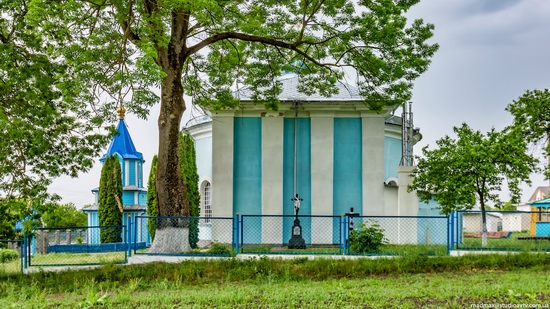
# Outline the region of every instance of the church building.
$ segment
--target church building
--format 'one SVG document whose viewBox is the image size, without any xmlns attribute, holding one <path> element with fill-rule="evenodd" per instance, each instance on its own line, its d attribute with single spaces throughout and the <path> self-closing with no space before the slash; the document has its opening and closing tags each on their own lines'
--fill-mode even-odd
<svg viewBox="0 0 550 309">
<path fill-rule="evenodd" d="M 215 217 L 232 217 L 236 215 L 294 215 L 293 197 L 297 194 L 302 198 L 299 214 L 309 216 L 341 216 L 352 208 L 361 216 L 400 216 L 437 215 L 434 205 L 419 203 L 415 193 L 406 192 L 413 166 L 401 166 L 403 155 L 403 129 L 401 117 L 393 115 L 398 106 L 386 107 L 381 111 L 375 111 L 368 108 L 355 87 L 342 83 L 338 85 L 339 93 L 328 98 L 315 94 L 307 96 L 298 92 L 299 75 L 287 74 L 278 79 L 282 86 L 278 111 L 266 110 L 262 104 L 254 102 L 248 89 L 242 89 L 236 93 L 241 102 L 239 109 L 210 112 L 210 122 L 205 115 L 199 120 L 191 120 L 184 130 L 190 133 L 196 141 L 197 158 L 211 156 L 211 162 L 203 162 L 203 169 L 208 175 L 201 174 L 201 164 L 198 164 L 202 199 L 201 216 L 205 216 L 204 203 L 208 202 L 209 212 Z M 310 231 L 317 229 L 337 229 L 337 225 L 318 226 L 304 218 L 303 223 L 306 241 L 311 241 Z M 260 220 L 257 225 L 258 242 L 264 242 L 261 235 L 266 233 L 266 223 Z M 417 129 L 411 128 L 411 145 L 421 137 Z M 283 243 L 289 236 L 291 231 L 275 232 Z M 208 180 L 209 196 L 206 202 L 203 193 L 205 180 Z M 407 230 L 416 239 L 416 223 Z M 213 226 L 212 233 L 213 240 L 220 238 Z"/>
</svg>

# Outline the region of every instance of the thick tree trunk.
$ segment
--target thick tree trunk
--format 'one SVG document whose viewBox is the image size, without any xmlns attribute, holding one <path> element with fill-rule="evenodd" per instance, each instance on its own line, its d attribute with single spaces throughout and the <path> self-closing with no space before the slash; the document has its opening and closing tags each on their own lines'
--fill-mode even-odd
<svg viewBox="0 0 550 309">
<path fill-rule="evenodd" d="M 185 110 L 185 105 L 183 94 L 181 63 L 182 59 L 171 47 L 159 52 L 160 64 L 167 76 L 161 81 L 161 101 L 160 114 L 158 119 L 159 139 L 158 157 L 156 179 L 158 216 L 190 216 L 186 190 L 179 165 L 178 144 L 180 129 L 181 119 Z M 157 228 L 152 246 L 153 252 L 160 253 L 185 252 L 190 251 L 188 236 L 188 220 L 181 220 L 159 219 L 157 223 Z"/>
<path fill-rule="evenodd" d="M 160 114 L 158 119 L 159 137 L 159 144 L 157 168 L 156 182 L 159 216 L 189 216 L 189 210 L 185 188 L 179 164 L 178 145 L 181 119 L 185 108 L 185 103 L 183 97 L 183 88 L 181 82 L 181 72 L 175 72 L 172 70 L 168 70 L 167 75 L 163 80 L 161 90 L 162 93 Z"/>
</svg>

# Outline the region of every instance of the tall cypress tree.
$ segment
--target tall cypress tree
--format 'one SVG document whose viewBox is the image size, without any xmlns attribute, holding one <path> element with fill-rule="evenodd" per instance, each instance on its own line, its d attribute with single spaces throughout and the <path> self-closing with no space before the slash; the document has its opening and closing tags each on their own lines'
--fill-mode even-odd
<svg viewBox="0 0 550 309">
<path fill-rule="evenodd" d="M 153 217 L 158 215 L 157 203 L 156 184 L 156 174 L 158 157 L 155 155 L 152 160 L 150 173 L 148 180 L 147 203 L 147 215 Z M 153 218 L 148 218 L 148 230 L 152 240 L 154 240 L 155 233 L 157 226 L 157 219 Z"/>
<path fill-rule="evenodd" d="M 101 174 L 99 193 L 99 208 L 98 206 L 99 222 L 99 226 L 118 226 L 122 225 L 122 212 L 120 208 L 122 207 L 122 188 L 121 167 L 117 155 L 112 155 L 114 156 L 107 157 L 104 163 Z M 114 243 L 122 241 L 121 228 L 101 228 L 100 233 L 100 239 L 101 243 Z"/>
<path fill-rule="evenodd" d="M 185 185 L 187 189 L 187 196 L 189 204 L 190 214 L 191 217 L 196 217 L 200 216 L 200 195 L 198 187 L 199 176 L 197 170 L 195 149 L 193 140 L 189 134 L 180 133 L 179 140 L 179 154 L 180 168 Z M 192 249 L 197 247 L 199 230 L 198 225 L 199 221 L 197 217 L 190 220 L 189 231 L 189 243 Z"/>
</svg>

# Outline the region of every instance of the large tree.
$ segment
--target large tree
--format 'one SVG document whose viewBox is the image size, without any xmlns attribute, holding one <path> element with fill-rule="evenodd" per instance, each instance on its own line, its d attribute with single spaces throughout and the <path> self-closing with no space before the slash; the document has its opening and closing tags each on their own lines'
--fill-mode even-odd
<svg viewBox="0 0 550 309">
<path fill-rule="evenodd" d="M 247 86 L 254 99 L 276 110 L 281 86 L 275 79 L 284 71 L 291 71 L 298 60 L 301 64 L 299 91 L 309 94 L 317 92 L 326 97 L 336 92 L 338 82 L 351 74 L 368 106 L 377 110 L 410 99 L 413 81 L 426 70 L 438 45 L 426 43 L 432 36 L 433 25 L 425 23 L 421 20 L 407 21 L 405 13 L 420 0 L 305 0 L 301 1 L 209 0 L 69 0 L 62 1 L 38 0 L 34 2 L 29 19 L 42 29 L 41 36 L 57 43 L 48 45 L 53 54 L 72 63 L 68 74 L 85 82 L 93 80 L 106 95 L 123 100 L 130 111 L 144 113 L 157 100 L 151 88 L 160 84 L 159 146 L 156 184 L 159 215 L 190 215 L 189 209 L 181 175 L 177 149 L 181 118 L 186 108 L 184 94 L 192 96 L 197 104 L 211 109 L 234 108 L 240 103 L 231 90 L 234 85 Z"/>
<path fill-rule="evenodd" d="M 547 179 L 550 179 L 550 92 L 547 88 L 543 90 L 528 90 L 520 97 L 512 103 L 508 105 L 507 109 L 514 117 L 514 127 L 522 132 L 526 139 L 531 143 L 537 144 L 546 142 L 543 153 L 548 157 L 548 164 L 546 165 L 545 174 Z"/>
<path fill-rule="evenodd" d="M 123 231 L 119 228 L 113 226 L 122 226 L 122 220 L 123 209 L 122 200 L 122 195 L 123 191 L 122 186 L 122 180 L 121 165 L 116 154 L 106 158 L 103 165 L 101 174 L 99 192 L 99 203 L 98 207 L 99 223 L 100 226 L 112 226 L 105 228 L 100 228 L 100 237 L 101 243 L 114 243 L 122 241 L 121 232 Z"/>
<path fill-rule="evenodd" d="M 44 28 L 36 26 L 29 14 L 32 10 L 30 1 L 16 0 L 1 0 L 0 5 L 0 196 L 0 208 L 6 208 L 8 213 L 17 214 L 17 221 L 39 211 L 36 207 L 57 201 L 58 197 L 47 194 L 47 188 L 53 178 L 63 175 L 77 176 L 78 172 L 89 170 L 104 144 L 108 141 L 106 134 L 95 129 L 102 127 L 103 118 L 98 109 L 94 111 L 89 105 L 89 98 L 81 88 L 82 84 L 69 78 L 70 69 L 65 58 L 55 58 L 51 53 L 53 44 L 46 41 L 41 32 Z"/>
<path fill-rule="evenodd" d="M 428 201 L 435 198 L 441 207 L 443 213 L 448 214 L 455 209 L 472 209 L 478 202 L 482 213 L 482 246 L 487 245 L 486 207 L 488 202 L 493 201 L 497 206 L 502 204 L 499 195 L 505 180 L 509 189 L 511 200 L 516 203 L 520 200 L 521 192 L 519 185 L 523 182 L 530 183 L 529 174 L 536 169 L 537 160 L 527 153 L 527 144 L 518 130 L 508 129 L 500 132 L 493 129 L 486 134 L 471 129 L 466 123 L 461 126 L 452 128 L 457 135 L 456 139 L 446 136 L 436 142 L 438 148 L 430 149 L 426 146 L 422 150 L 423 156 L 417 158 L 417 167 L 414 173 L 414 179 L 408 190 L 416 190 L 418 196 L 421 201 Z"/>
</svg>

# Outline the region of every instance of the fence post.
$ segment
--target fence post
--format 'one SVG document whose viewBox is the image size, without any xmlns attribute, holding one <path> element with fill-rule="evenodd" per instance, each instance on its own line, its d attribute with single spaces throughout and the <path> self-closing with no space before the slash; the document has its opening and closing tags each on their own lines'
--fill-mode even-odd
<svg viewBox="0 0 550 309">
<path fill-rule="evenodd" d="M 238 256 L 240 247 L 239 249 L 240 238 L 239 231 L 240 221 L 240 217 L 238 213 L 236 213 L 236 223 L 234 218 L 233 222 L 235 230 L 234 237 L 235 235 L 234 243 L 235 241 L 235 251 Z"/>
<path fill-rule="evenodd" d="M 447 216 L 447 239 L 448 237 L 447 244 L 447 255 L 451 254 L 450 253 L 450 249 L 452 244 L 452 234 L 451 236 L 452 230 L 452 210 L 450 214 L 450 215 Z"/>
<path fill-rule="evenodd" d="M 24 241 L 19 241 L 18 244 L 19 244 L 20 262 L 20 269 L 21 273 L 24 273 L 24 267 L 23 263 L 24 255 L 24 247 L 23 245 Z"/>
<path fill-rule="evenodd" d="M 342 224 L 341 228 L 342 232 L 341 231 L 342 236 L 343 250 L 343 254 L 344 256 L 347 255 L 347 228 L 346 230 L 347 222 L 347 216 L 343 216 L 345 215 L 341 216 L 341 224 Z"/>
<path fill-rule="evenodd" d="M 128 214 L 127 219 L 127 236 L 128 256 L 130 257 L 132 256 L 131 247 L 131 240 L 132 232 L 131 234 L 132 229 L 131 214 Z"/>
<path fill-rule="evenodd" d="M 22 268 L 25 269 L 27 268 L 26 255 L 26 233 L 23 234 L 22 247 Z"/>
<path fill-rule="evenodd" d="M 141 217 L 138 215 L 134 217 L 135 221 L 134 222 L 134 238 L 133 245 L 134 253 L 135 255 L 137 251 L 137 247 L 138 233 L 138 217 Z M 142 236 L 141 234 L 140 232 L 140 236 Z"/>
</svg>

